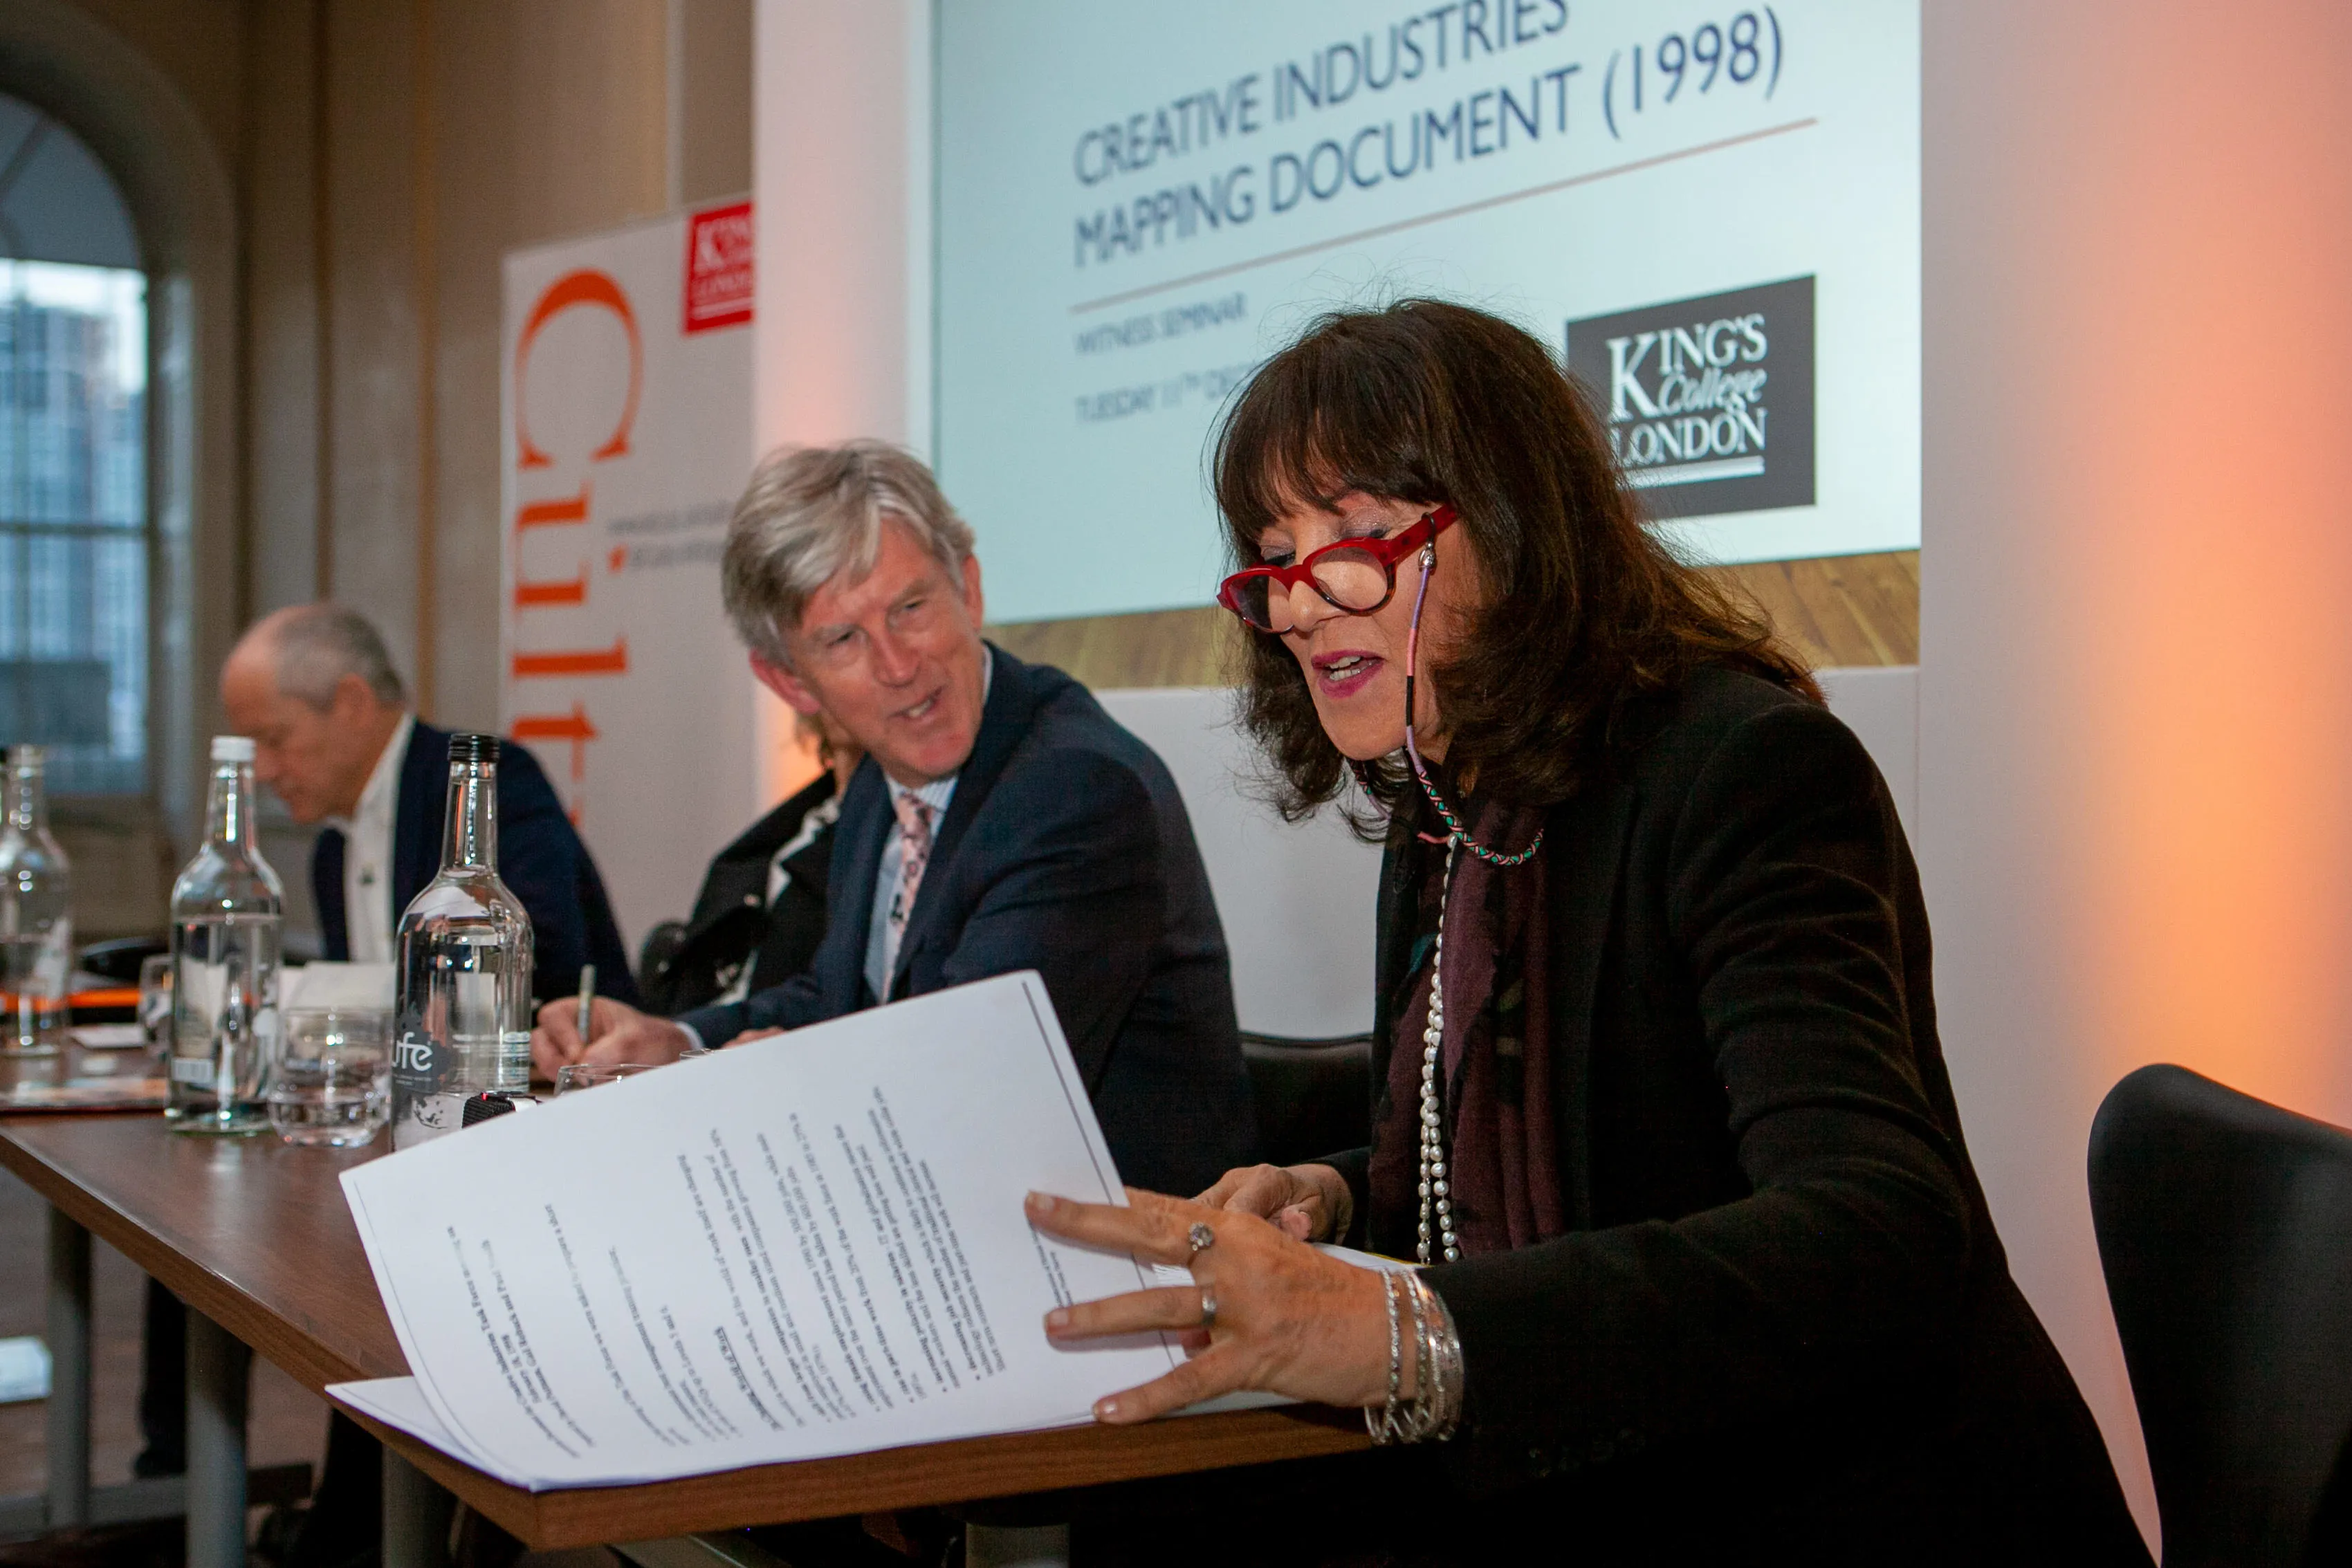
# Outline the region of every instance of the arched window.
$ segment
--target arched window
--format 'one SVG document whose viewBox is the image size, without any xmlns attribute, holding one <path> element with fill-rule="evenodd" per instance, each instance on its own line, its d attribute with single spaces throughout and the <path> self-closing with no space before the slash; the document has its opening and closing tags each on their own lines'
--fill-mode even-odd
<svg viewBox="0 0 2352 1568">
<path fill-rule="evenodd" d="M 147 283 L 130 213 L 112 179 L 81 140 L 31 105 L 0 93 L 0 742 L 37 742 L 51 747 L 50 787 L 58 794 L 135 794 L 147 789 L 151 545 L 147 497 Z"/>
</svg>

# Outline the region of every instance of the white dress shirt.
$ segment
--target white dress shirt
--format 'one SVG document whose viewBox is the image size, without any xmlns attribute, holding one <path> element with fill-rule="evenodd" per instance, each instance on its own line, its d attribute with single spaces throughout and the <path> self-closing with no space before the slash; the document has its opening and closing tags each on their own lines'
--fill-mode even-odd
<svg viewBox="0 0 2352 1568">
<path fill-rule="evenodd" d="M 394 960 L 394 945 L 400 911 L 393 909 L 393 847 L 400 779 L 415 725 L 414 716 L 404 712 L 371 772 L 352 820 L 330 819 L 330 824 L 342 831 L 346 841 L 343 873 L 346 934 L 351 962 L 389 964 Z"/>
</svg>

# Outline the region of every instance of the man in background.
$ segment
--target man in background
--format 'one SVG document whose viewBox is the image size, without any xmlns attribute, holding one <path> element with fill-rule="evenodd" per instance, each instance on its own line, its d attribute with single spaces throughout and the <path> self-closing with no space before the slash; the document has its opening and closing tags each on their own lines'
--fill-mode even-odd
<svg viewBox="0 0 2352 1568">
<path fill-rule="evenodd" d="M 318 603 L 276 611 L 247 631 L 224 666 L 220 689 L 231 727 L 256 740 L 256 777 L 278 795 L 299 823 L 326 822 L 313 850 L 310 871 L 324 956 L 332 962 L 392 963 L 399 919 L 410 902 L 439 871 L 446 809 L 449 734 L 417 719 L 380 635 L 362 616 L 338 604 Z M 636 997 L 628 963 L 597 868 L 537 763 L 526 748 L 509 746 L 499 757 L 497 798 L 499 875 L 530 915 L 534 940 L 533 998 L 541 1002 L 576 992 L 583 964 L 596 965 L 598 990 L 628 1001 Z"/>
<path fill-rule="evenodd" d="M 982 641 L 983 605 L 972 534 L 919 460 L 880 442 L 776 454 L 757 469 L 730 521 L 720 570 L 725 604 L 759 679 L 801 714 L 825 713 L 866 751 L 843 797 L 829 877 L 827 931 L 806 974 L 667 1022 L 601 999 L 583 1043 L 569 1007 L 542 1007 L 532 1049 L 542 1072 L 580 1058 L 668 1061 L 692 1043 L 724 1046 L 743 1032 L 802 1027 L 886 1002 L 1029 968 L 1042 976 L 1122 1177 L 1135 1185 L 1189 1195 L 1255 1155 L 1251 1084 L 1240 1052 L 1227 948 L 1186 810 L 1164 763 L 1064 673 L 1020 662 Z"/>
</svg>

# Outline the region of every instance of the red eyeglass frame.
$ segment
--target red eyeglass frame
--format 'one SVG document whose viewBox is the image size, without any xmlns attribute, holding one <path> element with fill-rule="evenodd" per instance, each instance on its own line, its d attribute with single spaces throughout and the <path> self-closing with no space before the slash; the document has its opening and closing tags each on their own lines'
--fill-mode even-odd
<svg viewBox="0 0 2352 1568">
<path fill-rule="evenodd" d="M 1220 585 L 1216 601 L 1261 635 L 1283 635 L 1254 622 L 1238 605 L 1244 585 L 1255 579 L 1267 579 L 1285 594 L 1303 581 L 1323 600 L 1345 615 L 1375 614 L 1394 598 L 1396 564 L 1460 520 L 1452 503 L 1444 503 L 1421 517 L 1417 521 L 1392 536 L 1339 540 L 1290 565 L 1252 567 L 1226 577 Z M 1362 610 L 1349 609 L 1331 598 L 1313 574 L 1316 561 L 1344 549 L 1369 555 L 1385 570 L 1386 591 L 1378 602 Z"/>
</svg>

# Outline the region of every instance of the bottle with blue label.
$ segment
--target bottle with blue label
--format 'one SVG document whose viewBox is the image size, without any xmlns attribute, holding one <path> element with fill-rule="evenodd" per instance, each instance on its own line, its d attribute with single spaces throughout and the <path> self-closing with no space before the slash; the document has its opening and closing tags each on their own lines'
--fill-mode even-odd
<svg viewBox="0 0 2352 1568">
<path fill-rule="evenodd" d="M 283 885 L 254 841 L 254 742 L 247 737 L 214 737 L 205 842 L 174 883 L 172 896 L 174 969 L 173 1036 L 167 1117 L 181 1133 L 244 1135 L 269 1130 L 267 1098 L 279 1045 L 279 978 L 283 921 Z"/>
<path fill-rule="evenodd" d="M 533 936 L 529 916 L 497 873 L 496 784 L 499 741 L 488 735 L 461 734 L 451 737 L 447 808 L 441 872 L 409 905 L 399 925 L 391 1113 L 394 1148 L 409 1147 L 459 1128 L 467 1097 L 488 1091 L 522 1092 L 529 1087 Z"/>
</svg>

